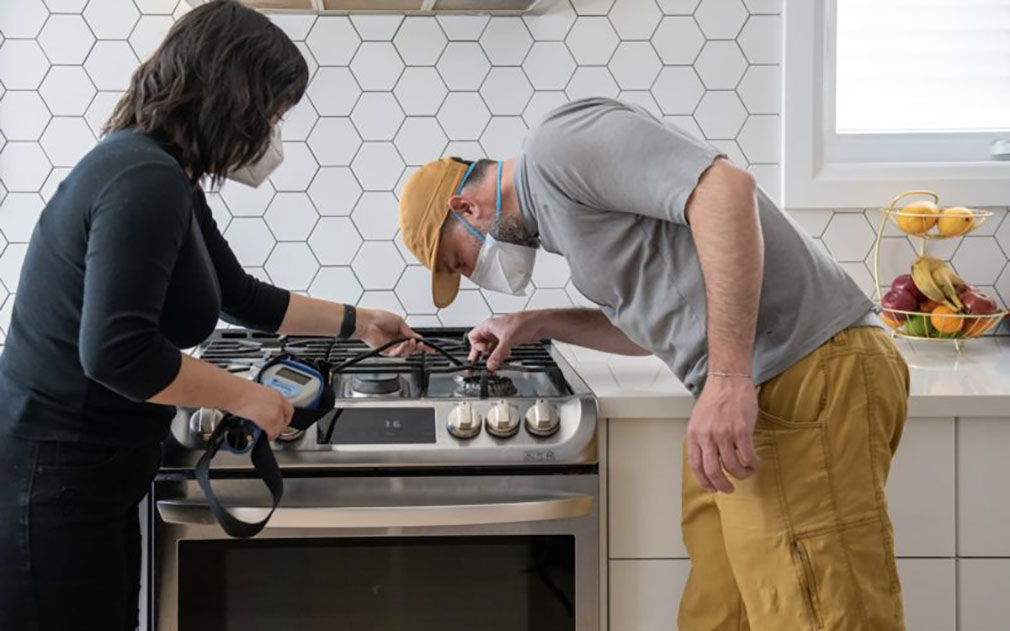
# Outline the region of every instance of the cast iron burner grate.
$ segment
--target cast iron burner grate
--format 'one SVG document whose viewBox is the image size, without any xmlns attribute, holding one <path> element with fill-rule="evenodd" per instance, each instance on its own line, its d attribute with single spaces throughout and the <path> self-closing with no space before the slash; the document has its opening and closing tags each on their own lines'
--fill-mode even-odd
<svg viewBox="0 0 1010 631">
<path fill-rule="evenodd" d="M 482 375 L 457 375 L 455 379 L 457 384 L 457 394 L 468 397 L 480 397 L 484 396 L 497 397 L 505 397 L 517 395 L 517 389 L 511 378 L 500 375 L 486 375 L 487 392 L 482 392 Z"/>
<path fill-rule="evenodd" d="M 354 393 L 365 396 L 373 396 L 393 394 L 401 390 L 401 380 L 399 375 L 395 373 L 365 373 L 354 375 L 351 381 L 351 388 Z"/>
</svg>

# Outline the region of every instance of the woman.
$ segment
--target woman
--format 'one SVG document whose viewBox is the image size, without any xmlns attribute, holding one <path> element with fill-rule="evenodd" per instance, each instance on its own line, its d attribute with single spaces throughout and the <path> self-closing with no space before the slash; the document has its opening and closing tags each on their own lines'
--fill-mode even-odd
<svg viewBox="0 0 1010 631">
<path fill-rule="evenodd" d="M 177 406 L 219 408 L 253 421 L 273 439 L 290 421 L 293 409 L 279 393 L 179 352 L 206 339 L 221 315 L 230 321 L 258 329 L 292 334 L 335 335 L 342 330 L 374 346 L 396 339 L 416 336 L 401 318 L 390 313 L 360 309 L 331 303 L 291 294 L 247 275 L 218 231 L 198 182 L 233 177 L 260 183 L 278 161 L 276 126 L 283 114 L 301 99 L 308 80 L 308 68 L 295 45 L 263 16 L 230 0 L 203 5 L 179 20 L 153 57 L 139 67 L 107 126 L 106 137 L 69 174 L 40 217 L 29 246 L 0 367 L 0 630 L 82 629 L 125 630 L 137 625 L 140 552 L 137 506 L 158 469 L 162 441 Z M 418 344 L 409 340 L 395 349 L 398 354 L 414 352 Z"/>
</svg>

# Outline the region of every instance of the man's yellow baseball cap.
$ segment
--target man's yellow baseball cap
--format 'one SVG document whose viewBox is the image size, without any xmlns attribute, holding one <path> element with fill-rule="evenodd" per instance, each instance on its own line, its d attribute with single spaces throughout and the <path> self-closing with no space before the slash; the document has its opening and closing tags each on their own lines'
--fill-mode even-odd
<svg viewBox="0 0 1010 631">
<path fill-rule="evenodd" d="M 450 212 L 448 205 L 449 200 L 457 191 L 468 169 L 468 165 L 451 158 L 445 158 L 425 165 L 409 177 L 400 193 L 399 217 L 400 229 L 404 242 L 413 255 L 432 272 L 432 295 L 435 306 L 442 308 L 452 303 L 459 291 L 460 275 L 453 273 L 440 273 L 435 270 L 441 229 Z"/>
</svg>

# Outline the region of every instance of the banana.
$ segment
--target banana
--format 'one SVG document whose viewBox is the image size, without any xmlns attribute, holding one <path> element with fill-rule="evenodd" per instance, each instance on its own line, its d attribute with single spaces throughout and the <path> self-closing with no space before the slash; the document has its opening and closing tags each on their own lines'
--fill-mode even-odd
<svg viewBox="0 0 1010 631">
<path fill-rule="evenodd" d="M 941 266 L 934 266 L 932 270 L 932 275 L 934 280 L 946 297 L 948 301 L 958 308 L 955 311 L 960 312 L 964 310 L 964 306 L 958 296 L 955 285 L 955 279 L 960 280 L 946 265 L 941 262 Z"/>
<path fill-rule="evenodd" d="M 945 305 L 954 312 L 959 312 L 963 310 L 963 305 L 958 297 L 954 285 L 956 280 L 963 284 L 963 280 L 958 277 L 949 269 L 944 261 L 930 256 L 921 256 L 913 263 L 912 270 L 913 281 L 921 293 L 931 300 Z"/>
<path fill-rule="evenodd" d="M 940 303 L 946 303 L 947 299 L 941 288 L 937 284 L 932 275 L 932 261 L 938 260 L 932 257 L 926 256 L 921 256 L 912 264 L 911 273 L 914 283 L 922 294 L 932 301 Z"/>
</svg>

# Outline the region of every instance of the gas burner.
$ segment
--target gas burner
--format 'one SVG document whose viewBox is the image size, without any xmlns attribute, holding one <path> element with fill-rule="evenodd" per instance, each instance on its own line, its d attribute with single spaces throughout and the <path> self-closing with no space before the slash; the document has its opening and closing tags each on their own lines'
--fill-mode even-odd
<svg viewBox="0 0 1010 631">
<path fill-rule="evenodd" d="M 395 373 L 363 373 L 354 375 L 351 381 L 351 390 L 355 396 L 366 397 L 371 397 L 395 394 L 401 391 L 401 380 L 399 375 Z"/>
<path fill-rule="evenodd" d="M 513 396 L 517 394 L 517 389 L 511 378 L 494 374 L 486 376 L 487 382 L 486 395 L 492 397 L 502 397 Z M 459 396 L 474 397 L 482 396 L 481 375 L 456 375 L 455 380 L 457 385 L 456 392 Z"/>
</svg>

